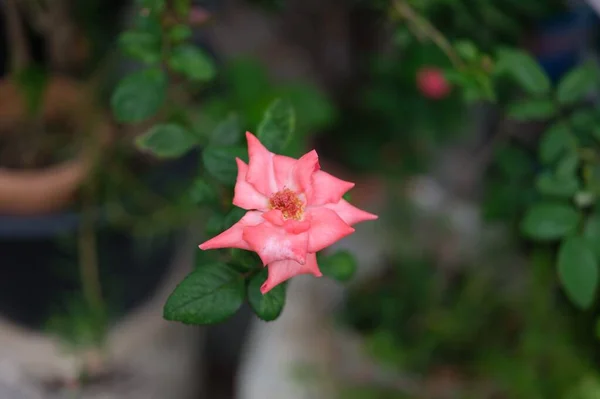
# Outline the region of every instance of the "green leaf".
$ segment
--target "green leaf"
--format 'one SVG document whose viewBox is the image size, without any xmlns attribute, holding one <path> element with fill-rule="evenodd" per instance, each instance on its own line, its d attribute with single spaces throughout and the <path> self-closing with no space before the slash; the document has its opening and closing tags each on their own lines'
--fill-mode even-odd
<svg viewBox="0 0 600 399">
<path fill-rule="evenodd" d="M 574 304 L 580 308 L 585 309 L 589 308 L 593 303 L 598 283 L 598 266 L 596 258 L 587 241 L 580 237 L 573 236 L 568 238 L 562 242 L 558 254 L 558 271 L 559 279 L 568 297 Z"/>
<path fill-rule="evenodd" d="M 147 8 L 150 12 L 154 13 L 158 13 L 163 12 L 166 6 L 166 0 L 137 0 L 138 5 L 143 8 Z"/>
<path fill-rule="evenodd" d="M 572 141 L 568 127 L 565 123 L 560 122 L 551 126 L 543 135 L 539 147 L 539 157 L 542 162 L 546 164 L 549 164 L 555 161 L 565 152 L 571 148 Z"/>
<path fill-rule="evenodd" d="M 520 84 L 522 88 L 531 94 L 536 95 L 542 95 L 549 94 L 551 89 L 551 81 L 535 59 L 525 52 L 521 50 L 508 48 L 503 48 L 497 52 L 496 72 L 502 74 L 508 74 Z"/>
<path fill-rule="evenodd" d="M 583 235 L 590 247 L 595 253 L 597 259 L 600 259 L 600 213 L 596 212 L 589 216 L 585 224 Z"/>
<path fill-rule="evenodd" d="M 556 176 L 559 178 L 573 178 L 575 177 L 580 163 L 580 159 L 577 154 L 571 153 L 563 157 L 558 164 L 556 170 Z"/>
<path fill-rule="evenodd" d="M 598 81 L 598 73 L 597 66 L 591 63 L 587 63 L 574 68 L 565 75 L 558 84 L 556 93 L 558 101 L 563 104 L 569 104 L 581 100 L 594 86 Z"/>
<path fill-rule="evenodd" d="M 519 121 L 538 120 L 548 119 L 552 117 L 557 113 L 557 109 L 555 105 L 551 100 L 541 99 L 531 99 L 509 105 L 508 112 L 509 117 Z"/>
<path fill-rule="evenodd" d="M 130 30 L 123 33 L 119 36 L 119 46 L 124 54 L 148 64 L 157 64 L 161 58 L 161 40 L 160 36 L 156 36 L 149 32 L 134 30 Z"/>
<path fill-rule="evenodd" d="M 463 40 L 459 40 L 453 45 L 458 54 L 465 60 L 471 62 L 476 61 L 479 55 L 479 51 L 475 45 L 472 41 Z"/>
<path fill-rule="evenodd" d="M 156 114 L 165 99 L 167 86 L 167 78 L 162 70 L 155 68 L 148 69 L 133 73 L 127 76 L 119 82 L 111 98 L 111 106 L 114 114 L 117 121 L 123 123 L 137 123 L 145 120 Z"/>
<path fill-rule="evenodd" d="M 236 248 L 231 248 L 230 250 L 231 256 L 235 263 L 237 265 L 241 267 L 246 270 L 250 270 L 264 267 L 263 266 L 263 263 L 255 252 Z"/>
<path fill-rule="evenodd" d="M 224 220 L 224 228 L 227 229 L 231 227 L 236 223 L 245 215 L 247 211 L 241 208 L 235 207 L 226 215 L 226 216 Z"/>
<path fill-rule="evenodd" d="M 272 321 L 277 319 L 282 312 L 285 305 L 287 283 L 280 284 L 273 288 L 267 293 L 263 295 L 260 291 L 261 287 L 267 279 L 268 273 L 266 268 L 251 278 L 248 284 L 248 302 L 255 313 L 262 321 Z"/>
<path fill-rule="evenodd" d="M 257 137 L 271 152 L 281 152 L 290 140 L 295 128 L 295 113 L 291 104 L 285 100 L 277 99 L 269 106 L 264 115 L 263 119 L 259 125 L 257 131 Z"/>
<path fill-rule="evenodd" d="M 581 109 L 572 113 L 572 114 L 569 118 L 570 123 L 575 129 L 586 130 L 592 130 L 598 126 L 598 116 L 594 109 Z"/>
<path fill-rule="evenodd" d="M 177 42 L 181 42 L 186 40 L 190 38 L 193 33 L 190 27 L 186 25 L 182 24 L 177 24 L 172 27 L 168 32 L 168 36 L 172 41 Z"/>
<path fill-rule="evenodd" d="M 189 15 L 192 5 L 192 0 L 175 0 L 174 3 L 174 8 L 177 13 L 180 17 L 186 17 Z"/>
<path fill-rule="evenodd" d="M 213 131 L 211 135 L 211 144 L 224 146 L 233 145 L 239 142 L 242 136 L 242 129 L 240 125 L 240 121 L 238 116 L 234 114 L 230 114 L 226 119 L 219 123 Z"/>
<path fill-rule="evenodd" d="M 219 213 L 213 213 L 206 222 L 205 227 L 205 232 L 207 236 L 215 236 L 219 234 L 225 230 L 224 225 L 224 220 L 225 216 Z"/>
<path fill-rule="evenodd" d="M 181 156 L 198 144 L 197 138 L 189 131 L 182 126 L 174 123 L 156 125 L 149 129 L 147 132 L 136 138 L 136 144 L 138 148 L 148 151 L 160 158 L 176 158 Z"/>
<path fill-rule="evenodd" d="M 212 202 L 217 200 L 217 195 L 215 191 L 204 179 L 198 178 L 194 182 L 190 190 L 190 196 L 194 203 L 199 204 L 203 204 Z"/>
<path fill-rule="evenodd" d="M 576 229 L 581 217 L 579 213 L 572 207 L 566 204 L 554 203 L 538 203 L 528 209 L 521 223 L 521 230 L 525 236 L 534 239 L 546 241 L 547 240 L 555 240 L 563 237 L 571 233 Z"/>
<path fill-rule="evenodd" d="M 560 197 L 564 197 L 568 198 L 573 196 L 579 188 L 579 181 L 574 177 L 558 177 L 549 172 L 541 173 L 536 181 L 536 188 L 543 194 Z"/>
<path fill-rule="evenodd" d="M 353 255 L 348 251 L 342 250 L 330 255 L 319 259 L 319 268 L 324 275 L 339 281 L 344 282 L 349 281 L 355 273 L 357 269 L 357 263 Z"/>
<path fill-rule="evenodd" d="M 28 111 L 32 114 L 37 114 L 40 110 L 44 97 L 48 83 L 48 72 L 42 68 L 34 65 L 27 67 L 16 72 L 13 78 L 19 89 L 24 96 Z"/>
<path fill-rule="evenodd" d="M 237 176 L 237 164 L 235 160 L 236 156 L 246 161 L 247 157 L 247 150 L 242 147 L 222 147 L 209 145 L 204 150 L 202 156 L 204 166 L 208 173 L 221 183 L 233 186 L 235 183 Z"/>
<path fill-rule="evenodd" d="M 133 25 L 135 30 L 147 32 L 151 34 L 156 37 L 162 37 L 163 33 L 163 30 L 160 13 L 144 13 L 139 13 L 134 16 Z"/>
<path fill-rule="evenodd" d="M 234 315 L 243 303 L 245 295 L 245 286 L 243 277 L 228 265 L 219 263 L 202 265 L 188 275 L 175 289 L 167 301 L 164 308 L 164 319 L 172 321 L 178 321 L 186 324 L 203 325 L 215 324 L 223 321 Z"/>
<path fill-rule="evenodd" d="M 180 73 L 192 81 L 205 82 L 212 80 L 216 74 L 216 68 L 212 60 L 209 55 L 199 48 L 190 44 L 182 44 L 175 47 L 171 53 L 168 61 L 169 65 L 173 71 Z"/>
</svg>

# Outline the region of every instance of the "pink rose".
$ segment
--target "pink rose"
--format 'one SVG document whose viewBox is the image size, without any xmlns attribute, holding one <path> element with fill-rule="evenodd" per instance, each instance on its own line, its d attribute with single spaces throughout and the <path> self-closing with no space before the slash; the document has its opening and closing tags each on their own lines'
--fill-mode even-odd
<svg viewBox="0 0 600 399">
<path fill-rule="evenodd" d="M 270 153 L 252 133 L 246 132 L 249 154 L 249 165 L 237 158 L 238 172 L 233 204 L 248 211 L 239 221 L 226 231 L 200 245 L 201 250 L 221 248 L 236 248 L 255 251 L 268 269 L 268 278 L 261 288 L 263 295 L 279 284 L 297 275 L 310 274 L 318 277 L 322 276 L 316 261 L 316 253 L 355 231 L 351 226 L 359 222 L 377 219 L 376 215 L 360 210 L 341 198 L 355 184 L 344 181 L 320 170 L 317 153 L 313 150 L 297 160 L 289 157 Z"/>
<path fill-rule="evenodd" d="M 451 92 L 451 87 L 444 76 L 442 71 L 440 69 L 433 67 L 422 67 L 417 73 L 417 86 L 420 92 L 425 96 L 429 98 L 438 100 L 446 97 Z"/>
</svg>

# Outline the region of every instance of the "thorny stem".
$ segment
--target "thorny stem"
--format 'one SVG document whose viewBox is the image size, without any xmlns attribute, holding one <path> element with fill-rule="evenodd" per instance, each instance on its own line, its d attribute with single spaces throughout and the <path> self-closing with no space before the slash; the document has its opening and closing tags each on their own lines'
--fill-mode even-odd
<svg viewBox="0 0 600 399">
<path fill-rule="evenodd" d="M 419 14 L 410 6 L 406 0 L 396 0 L 392 3 L 399 16 L 407 21 L 419 31 L 415 33 L 419 36 L 425 36 L 437 45 L 447 56 L 454 66 L 458 69 L 464 69 L 464 63 L 455 51 L 450 43 L 442 33 L 426 19 Z"/>
<path fill-rule="evenodd" d="M 102 297 L 97 254 L 95 228 L 94 199 L 94 191 L 93 182 L 89 182 L 83 187 L 82 194 L 82 217 L 79 235 L 79 261 L 80 275 L 83 293 L 91 309 L 100 313 L 104 310 L 104 305 Z"/>
<path fill-rule="evenodd" d="M 8 53 L 10 58 L 11 72 L 13 75 L 26 67 L 30 61 L 30 56 L 27 38 L 23 25 L 16 0 L 4 0 L 4 10 L 7 32 L 8 44 L 10 48 Z"/>
</svg>

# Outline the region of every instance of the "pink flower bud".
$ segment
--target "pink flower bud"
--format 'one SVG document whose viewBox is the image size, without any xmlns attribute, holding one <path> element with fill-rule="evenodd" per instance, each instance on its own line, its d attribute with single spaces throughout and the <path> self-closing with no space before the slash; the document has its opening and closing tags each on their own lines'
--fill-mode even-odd
<svg viewBox="0 0 600 399">
<path fill-rule="evenodd" d="M 444 76 L 442 71 L 438 68 L 434 67 L 423 67 L 417 72 L 416 81 L 419 91 L 426 97 L 437 100 L 445 98 L 451 92 L 451 87 Z"/>
</svg>

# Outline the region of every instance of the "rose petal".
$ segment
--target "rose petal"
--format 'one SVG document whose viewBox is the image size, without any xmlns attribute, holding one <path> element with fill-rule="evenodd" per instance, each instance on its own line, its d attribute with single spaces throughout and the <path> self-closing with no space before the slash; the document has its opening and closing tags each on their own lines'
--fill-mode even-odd
<svg viewBox="0 0 600 399">
<path fill-rule="evenodd" d="M 276 286 L 297 275 L 311 274 L 317 277 L 323 276 L 319 269 L 316 259 L 316 253 L 308 253 L 306 257 L 306 261 L 304 265 L 298 263 L 292 260 L 287 260 L 275 262 L 268 265 L 268 277 L 261 287 L 261 293 L 264 295 Z"/>
<path fill-rule="evenodd" d="M 281 210 L 274 209 L 267 212 L 263 213 L 262 217 L 269 222 L 274 225 L 278 226 L 282 226 L 286 232 L 293 234 L 298 234 L 302 233 L 306 231 L 310 228 L 310 220 L 307 214 L 304 220 L 296 220 L 292 219 L 284 220 Z"/>
<path fill-rule="evenodd" d="M 346 236 L 353 233 L 355 230 L 343 221 L 333 210 L 321 207 L 307 209 L 310 216 L 311 227 L 308 232 L 309 237 L 308 252 L 315 253 L 331 245 Z"/>
<path fill-rule="evenodd" d="M 373 220 L 378 219 L 378 216 L 362 210 L 356 207 L 355 207 L 345 200 L 341 199 L 338 203 L 334 204 L 325 204 L 324 207 L 332 210 L 346 223 L 351 226 L 357 223 L 369 220 Z"/>
<path fill-rule="evenodd" d="M 337 203 L 345 193 L 354 187 L 354 183 L 345 181 L 337 178 L 323 171 L 319 170 L 314 173 L 312 179 L 312 186 L 308 198 L 308 205 L 322 205 L 328 203 Z"/>
<path fill-rule="evenodd" d="M 298 193 L 305 193 L 310 191 L 312 184 L 312 176 L 320 167 L 318 160 L 318 155 L 314 149 L 297 160 L 283 156 L 275 155 L 274 162 L 275 174 L 279 191 L 285 188 L 290 189 Z"/>
<path fill-rule="evenodd" d="M 283 226 L 285 221 L 284 221 L 282 212 L 281 211 L 277 209 L 273 209 L 262 214 L 263 219 L 264 219 L 277 226 Z"/>
<path fill-rule="evenodd" d="M 246 181 L 248 167 L 241 159 L 236 158 L 238 169 L 238 174 L 234 192 L 233 204 L 241 208 L 248 210 L 266 210 L 268 206 L 268 199 L 262 194 L 255 189 L 255 187 Z"/>
<path fill-rule="evenodd" d="M 285 231 L 291 234 L 299 234 L 308 231 L 310 228 L 311 224 L 308 218 L 305 218 L 305 220 L 297 220 L 289 219 L 284 222 L 283 227 Z"/>
<path fill-rule="evenodd" d="M 273 160 L 276 181 L 277 183 L 278 191 L 288 188 L 294 191 L 298 190 L 291 179 L 293 169 L 295 164 L 296 164 L 297 160 L 293 158 L 281 155 L 274 155 Z"/>
<path fill-rule="evenodd" d="M 278 191 L 275 176 L 273 160 L 274 154 L 267 150 L 252 133 L 246 132 L 247 141 L 248 141 L 249 164 L 246 176 L 246 180 L 256 188 L 256 190 L 267 197 L 271 197 L 271 195 Z"/>
<path fill-rule="evenodd" d="M 248 250 L 250 249 L 249 245 L 242 238 L 244 227 L 251 226 L 264 222 L 260 212 L 254 211 L 249 211 L 236 223 L 232 227 L 213 238 L 199 245 L 199 248 L 203 250 L 223 248 L 238 248 Z"/>
<path fill-rule="evenodd" d="M 303 156 L 295 163 L 293 170 L 293 177 L 298 188 L 303 192 L 308 193 L 312 188 L 312 177 L 320 168 L 317 152 L 313 150 Z"/>
<path fill-rule="evenodd" d="M 265 265 L 276 261 L 287 260 L 292 260 L 304 264 L 306 260 L 308 241 L 308 236 L 306 233 L 300 234 L 291 234 L 287 232 L 282 227 L 275 226 L 268 222 L 253 226 L 249 226 L 244 229 L 242 237 L 247 242 L 251 249 L 257 253 Z"/>
</svg>

